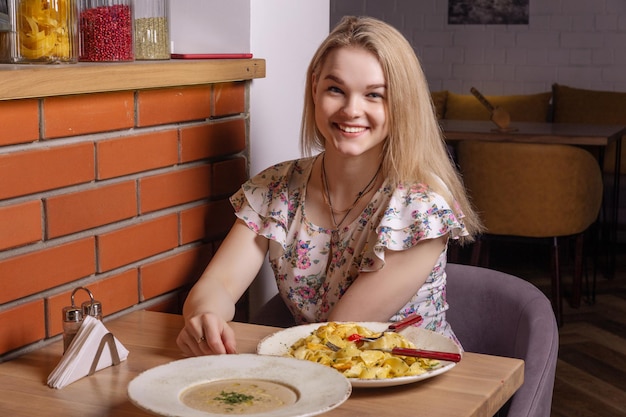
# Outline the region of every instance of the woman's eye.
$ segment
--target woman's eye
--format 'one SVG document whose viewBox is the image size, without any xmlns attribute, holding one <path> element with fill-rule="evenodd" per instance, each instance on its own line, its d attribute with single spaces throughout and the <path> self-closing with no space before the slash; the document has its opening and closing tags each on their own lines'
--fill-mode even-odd
<svg viewBox="0 0 626 417">
<path fill-rule="evenodd" d="M 368 94 L 369 97 L 377 99 L 383 99 L 384 97 L 381 93 L 375 92 L 373 92 Z"/>
<path fill-rule="evenodd" d="M 342 92 L 343 91 L 339 88 L 335 86 L 330 86 L 328 89 L 329 93 L 330 92 L 341 94 Z"/>
</svg>

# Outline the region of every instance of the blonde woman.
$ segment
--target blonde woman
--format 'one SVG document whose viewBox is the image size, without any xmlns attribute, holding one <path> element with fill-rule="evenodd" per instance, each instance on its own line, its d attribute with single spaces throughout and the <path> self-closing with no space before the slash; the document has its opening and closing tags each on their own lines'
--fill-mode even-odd
<svg viewBox="0 0 626 417">
<path fill-rule="evenodd" d="M 333 321 L 396 321 L 412 313 L 420 313 L 424 319 L 422 326 L 445 335 L 458 342 L 445 318 L 446 255 L 449 240 L 470 241 L 481 229 L 479 219 L 472 209 L 458 175 L 448 156 L 434 112 L 427 83 L 417 57 L 407 40 L 395 29 L 382 21 L 365 17 L 345 17 L 318 48 L 307 71 L 301 140 L 304 157 L 272 166 L 248 181 L 231 199 L 238 219 L 185 302 L 183 312 L 186 322 L 176 341 L 184 353 L 191 355 L 236 353 L 235 337 L 228 323 L 234 316 L 235 304 L 252 282 L 268 254 L 280 295 L 297 323 Z"/>
</svg>

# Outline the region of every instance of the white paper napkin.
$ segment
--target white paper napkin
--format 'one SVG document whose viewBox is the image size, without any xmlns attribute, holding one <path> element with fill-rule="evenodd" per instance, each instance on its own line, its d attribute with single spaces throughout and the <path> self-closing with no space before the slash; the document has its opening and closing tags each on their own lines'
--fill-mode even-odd
<svg viewBox="0 0 626 417">
<path fill-rule="evenodd" d="M 50 387 L 60 389 L 88 375 L 90 371 L 101 343 L 103 339 L 109 332 L 102 322 L 88 315 L 83 321 L 77 333 L 59 363 L 49 376 L 47 382 Z M 109 345 L 105 345 L 103 349 L 96 368 L 96 372 L 113 364 L 113 359 Z M 120 361 L 126 360 L 129 352 L 115 337 L 113 337 Z"/>
</svg>

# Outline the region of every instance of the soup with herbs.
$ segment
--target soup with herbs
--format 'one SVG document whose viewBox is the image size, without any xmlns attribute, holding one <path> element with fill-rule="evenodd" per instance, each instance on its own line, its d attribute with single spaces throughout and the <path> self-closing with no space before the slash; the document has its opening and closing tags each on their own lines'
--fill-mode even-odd
<svg viewBox="0 0 626 417">
<path fill-rule="evenodd" d="M 298 395 L 295 390 L 280 383 L 256 379 L 238 379 L 236 380 L 223 380 L 195 385 L 183 391 L 180 398 L 182 403 L 192 408 L 205 412 L 227 414 L 250 414 L 266 412 L 295 403 L 298 399 Z"/>
</svg>

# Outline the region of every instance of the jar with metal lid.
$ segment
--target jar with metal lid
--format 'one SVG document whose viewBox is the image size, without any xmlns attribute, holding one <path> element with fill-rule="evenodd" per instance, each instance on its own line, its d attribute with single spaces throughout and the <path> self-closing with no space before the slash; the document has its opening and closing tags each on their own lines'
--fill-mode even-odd
<svg viewBox="0 0 626 417">
<path fill-rule="evenodd" d="M 169 19 L 168 2 L 165 0 L 134 0 L 134 37 L 135 59 L 140 60 L 161 60 L 170 58 Z"/>
<path fill-rule="evenodd" d="M 77 62 L 77 41 L 76 0 L 10 0 L 10 9 L 14 18 L 12 58 L 12 62 L 19 63 L 57 63 L 62 62 L 73 63 Z"/>
<path fill-rule="evenodd" d="M 133 17 L 132 0 L 78 0 L 78 15 L 79 61 L 101 62 L 122 61 L 134 61 L 133 30 Z"/>
<path fill-rule="evenodd" d="M 90 316 L 102 321 L 102 303 L 92 298 L 88 301 L 86 301 L 81 304 L 82 311 L 83 313 L 83 317 Z"/>
<path fill-rule="evenodd" d="M 65 353 L 76 335 L 79 329 L 82 324 L 83 319 L 83 315 L 82 308 L 76 307 L 72 301 L 72 305 L 63 308 L 63 353 Z"/>
<path fill-rule="evenodd" d="M 71 294 L 71 302 L 74 306 L 76 293 L 81 290 L 87 293 L 89 300 L 85 301 L 81 304 L 81 309 L 83 318 L 87 316 L 91 316 L 99 320 L 102 320 L 102 305 L 100 301 L 95 300 L 93 293 L 89 289 L 85 287 L 76 287 Z"/>
</svg>

